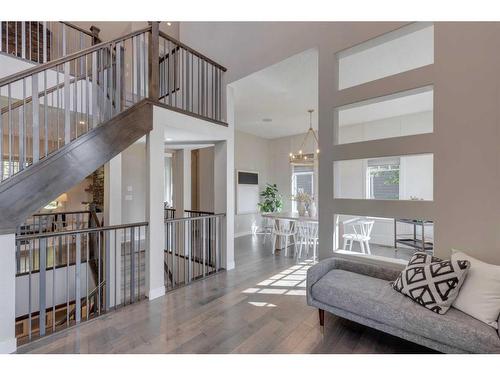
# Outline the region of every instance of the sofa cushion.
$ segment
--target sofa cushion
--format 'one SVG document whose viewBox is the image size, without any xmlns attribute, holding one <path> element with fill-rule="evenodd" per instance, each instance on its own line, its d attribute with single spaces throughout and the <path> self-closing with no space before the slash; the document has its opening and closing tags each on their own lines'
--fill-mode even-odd
<svg viewBox="0 0 500 375">
<path fill-rule="evenodd" d="M 372 320 L 410 332 L 447 345 L 456 347 L 468 352 L 493 353 L 500 352 L 500 339 L 493 328 L 453 308 L 449 309 L 448 313 L 444 315 L 437 314 L 415 303 L 401 294 L 394 291 L 387 281 L 339 269 L 333 269 L 311 287 L 311 294 L 313 298 L 324 304 L 342 309 Z"/>
<path fill-rule="evenodd" d="M 498 321 L 500 318 L 500 266 L 486 263 L 472 257 L 460 251 L 453 250 L 451 259 L 464 259 L 470 262 L 471 266 L 466 279 L 457 298 L 453 303 L 453 307 L 482 321 L 497 329 L 499 328 Z"/>
<path fill-rule="evenodd" d="M 434 312 L 440 314 L 445 314 L 455 300 L 457 296 L 461 286 L 464 281 L 471 263 L 465 260 L 456 259 L 443 261 L 439 259 L 422 252 L 417 252 L 412 257 L 406 267 L 392 285 L 395 290 L 405 295 L 414 301 Z"/>
</svg>

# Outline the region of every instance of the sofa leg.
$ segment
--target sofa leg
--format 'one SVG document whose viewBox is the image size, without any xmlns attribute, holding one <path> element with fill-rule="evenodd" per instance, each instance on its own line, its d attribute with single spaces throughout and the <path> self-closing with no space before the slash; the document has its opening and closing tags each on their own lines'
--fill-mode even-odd
<svg viewBox="0 0 500 375">
<path fill-rule="evenodd" d="M 322 309 L 318 309 L 319 317 L 319 322 L 321 327 L 324 327 L 324 310 Z"/>
</svg>

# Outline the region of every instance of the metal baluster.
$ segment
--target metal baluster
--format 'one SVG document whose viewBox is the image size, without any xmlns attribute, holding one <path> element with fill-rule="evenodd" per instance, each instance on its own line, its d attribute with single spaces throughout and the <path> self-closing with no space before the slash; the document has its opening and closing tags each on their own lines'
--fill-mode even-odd
<svg viewBox="0 0 500 375">
<path fill-rule="evenodd" d="M 77 232 L 76 236 L 75 273 L 75 322 L 78 324 L 81 320 L 81 290 L 80 285 L 81 263 L 81 234 Z"/>
<path fill-rule="evenodd" d="M 110 302 L 110 294 L 111 296 L 110 289 L 111 272 L 110 255 L 110 237 L 105 230 L 103 231 L 105 251 L 104 251 L 105 279 L 104 277 L 105 283 L 105 301 L 104 308 L 106 312 L 111 307 Z"/>
<path fill-rule="evenodd" d="M 117 274 L 118 266 L 117 268 L 118 263 L 117 250 L 117 231 L 115 228 L 114 233 L 114 306 L 115 310 L 117 306 L 118 305 L 117 296 L 117 291 L 118 287 L 117 280 Z M 120 256 L 120 261 L 121 259 L 121 254 Z"/>
<path fill-rule="evenodd" d="M 45 69 L 44 74 L 44 147 L 45 151 L 44 155 L 45 157 L 47 156 L 49 152 L 48 147 L 48 140 L 49 136 L 48 129 L 48 107 L 47 86 L 47 72 Z"/>
<path fill-rule="evenodd" d="M 26 131 L 25 133 L 26 125 L 26 86 L 25 77 L 22 80 L 22 102 L 23 100 L 22 108 L 19 112 L 19 155 L 18 160 L 19 166 L 18 170 L 20 171 L 24 169 L 25 165 L 25 153 Z"/>
<path fill-rule="evenodd" d="M 8 175 L 10 178 L 13 174 L 12 156 L 13 136 L 13 120 L 12 105 L 11 90 L 11 86 L 12 85 L 8 84 L 8 119 L 9 123 L 8 124 L 9 128 L 8 132 L 9 136 L 8 141 L 8 152 L 9 166 L 8 171 L 9 171 Z"/>
<path fill-rule="evenodd" d="M 89 271 L 90 265 L 89 261 L 90 239 L 90 233 L 86 233 L 84 236 L 86 245 L 86 270 L 85 281 L 86 287 L 85 285 L 86 303 L 86 319 L 88 322 L 89 318 L 90 309 L 89 300 L 89 292 L 88 294 L 89 286 Z"/>
<path fill-rule="evenodd" d="M 85 102 L 86 106 L 85 111 L 86 131 L 88 132 L 91 127 L 90 120 L 90 91 L 89 93 L 90 88 L 90 84 L 88 66 L 88 55 L 84 55 L 85 63 L 85 81 L 84 79 L 85 85 Z"/>
<path fill-rule="evenodd" d="M 206 219 L 203 219 L 202 224 L 202 253 L 203 251 L 202 258 L 202 276 L 205 277 L 206 269 Z"/>
<path fill-rule="evenodd" d="M 54 241 L 52 241 L 52 292 L 52 333 L 56 332 L 55 331 L 55 306 L 56 308 L 55 298 L 56 272 L 56 247 L 54 243 Z M 58 247 L 59 251 L 60 253 L 61 251 L 61 247 Z"/>
<path fill-rule="evenodd" d="M 31 303 L 32 297 L 31 299 L 32 293 L 32 279 L 33 259 L 32 261 L 33 254 L 32 247 L 32 243 L 34 243 L 34 240 L 30 240 L 28 241 L 29 251 L 29 259 L 28 280 L 29 285 L 28 298 L 28 330 L 29 340 L 31 340 L 32 336 L 32 301 Z"/>
<path fill-rule="evenodd" d="M 69 305 L 70 300 L 69 289 L 69 281 L 70 283 L 69 277 L 70 257 L 70 241 L 67 241 L 66 246 L 66 325 L 68 328 L 70 324 Z"/>
<path fill-rule="evenodd" d="M 46 258 L 47 238 L 42 238 L 39 242 L 39 336 L 45 336 L 46 318 L 45 312 L 46 310 Z"/>
<path fill-rule="evenodd" d="M 67 49 L 66 46 L 66 25 L 64 24 L 62 24 L 62 47 L 63 51 L 62 52 L 62 56 L 66 56 Z"/>
<path fill-rule="evenodd" d="M 46 63 L 47 61 L 47 54 L 48 50 L 47 39 L 47 23 L 45 20 L 43 23 L 43 63 Z"/>
<path fill-rule="evenodd" d="M 99 96 L 101 99 L 99 102 L 99 124 L 105 120 L 106 104 L 104 75 L 104 57 L 105 47 L 99 51 L 99 58 L 98 75 L 99 79 L 98 80 Z"/>
<path fill-rule="evenodd" d="M 97 284 L 98 288 L 97 290 L 98 294 L 98 315 L 100 315 L 101 311 L 101 244 L 100 233 L 102 233 L 98 231 L 96 232 L 95 232 L 97 236 L 97 245 L 98 265 L 98 280 Z"/>
<path fill-rule="evenodd" d="M 134 240 L 135 242 L 134 233 L 134 228 L 130 228 L 130 282 L 130 300 L 132 304 L 135 300 L 135 248 L 134 244 L 135 246 Z"/>
<path fill-rule="evenodd" d="M 147 48 L 146 43 L 146 37 L 144 33 L 143 32 L 140 36 L 142 40 L 141 50 L 142 52 L 142 65 L 143 81 L 142 79 L 143 85 L 143 94 L 141 98 L 144 97 L 148 96 L 148 65 L 146 56 L 147 56 L 146 52 Z M 157 61 L 154 63 L 156 64 L 159 62 Z M 157 99 L 159 98 L 155 98 L 155 100 Z"/>
<path fill-rule="evenodd" d="M 78 72 L 77 65 L 78 59 L 74 59 L 74 69 L 73 88 L 73 120 L 75 132 L 75 139 L 78 138 L 78 126 L 79 114 L 77 100 L 78 97 L 77 92 L 77 86 L 79 78 L 79 74 Z M 71 86 L 71 84 L 69 88 L 70 90 Z"/>
<path fill-rule="evenodd" d="M 39 146 L 40 142 L 39 125 L 39 104 L 38 81 L 38 72 L 31 77 L 32 83 L 32 116 L 33 138 L 33 148 L 32 152 L 33 158 L 33 164 L 39 162 Z"/>
<path fill-rule="evenodd" d="M 15 30 L 14 29 L 15 43 L 15 56 L 18 56 L 18 22 L 14 22 Z"/>
<path fill-rule="evenodd" d="M 22 21 L 21 24 L 21 39 L 22 37 L 21 44 L 21 57 L 24 59 L 26 59 L 26 26 L 24 21 Z M 17 42 L 17 34 L 16 36 L 16 44 Z M 17 28 L 16 26 L 16 30 L 17 32 Z M 17 56 L 17 52 L 16 50 L 16 54 Z"/>
<path fill-rule="evenodd" d="M 115 103 L 115 114 L 120 113 L 122 109 L 121 108 L 121 89 L 122 91 L 121 84 L 122 77 L 121 70 L 122 69 L 121 62 L 121 45 L 120 43 L 115 46 L 116 50 L 116 80 Z"/>
<path fill-rule="evenodd" d="M 141 276 L 141 271 L 140 273 L 141 265 L 141 228 L 139 225 L 138 230 L 138 274 L 138 300 L 140 300 L 141 294 L 140 295 Z"/>
<path fill-rule="evenodd" d="M 92 108 L 92 128 L 94 128 L 98 125 L 97 108 L 98 99 L 97 98 L 97 92 L 98 87 L 97 82 L 97 51 L 92 53 Z"/>
</svg>

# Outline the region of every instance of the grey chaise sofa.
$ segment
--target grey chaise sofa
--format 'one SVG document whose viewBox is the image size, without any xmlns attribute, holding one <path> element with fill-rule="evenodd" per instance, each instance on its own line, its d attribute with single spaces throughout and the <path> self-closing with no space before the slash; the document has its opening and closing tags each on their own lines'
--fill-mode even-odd
<svg viewBox="0 0 500 375">
<path fill-rule="evenodd" d="M 471 317 L 452 307 L 445 315 L 439 315 L 421 306 L 394 290 L 388 282 L 396 279 L 401 269 L 369 264 L 342 258 L 333 257 L 322 261 L 307 270 L 307 303 L 319 309 L 320 325 L 324 325 L 324 311 L 359 323 L 444 353 L 500 353 L 500 332 L 482 322 Z"/>
</svg>

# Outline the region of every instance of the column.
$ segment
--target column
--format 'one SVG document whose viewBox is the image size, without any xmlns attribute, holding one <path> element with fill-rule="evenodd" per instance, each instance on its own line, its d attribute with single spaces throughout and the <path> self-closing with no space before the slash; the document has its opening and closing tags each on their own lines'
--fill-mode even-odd
<svg viewBox="0 0 500 375">
<path fill-rule="evenodd" d="M 165 164 L 164 139 L 163 128 L 153 123 L 153 130 L 147 135 L 146 148 L 147 179 L 146 196 L 146 219 L 149 223 L 147 233 L 146 268 L 146 294 L 150 300 L 157 298 L 165 294 L 164 275 L 164 209 L 163 205 L 164 193 L 164 174 Z"/>
<path fill-rule="evenodd" d="M 0 235 L 0 250 L 2 253 L 2 258 L 0 261 L 0 299 L 1 303 L 0 314 L 0 354 L 11 353 L 16 350 L 15 325 L 15 272 L 15 234 Z"/>
</svg>

